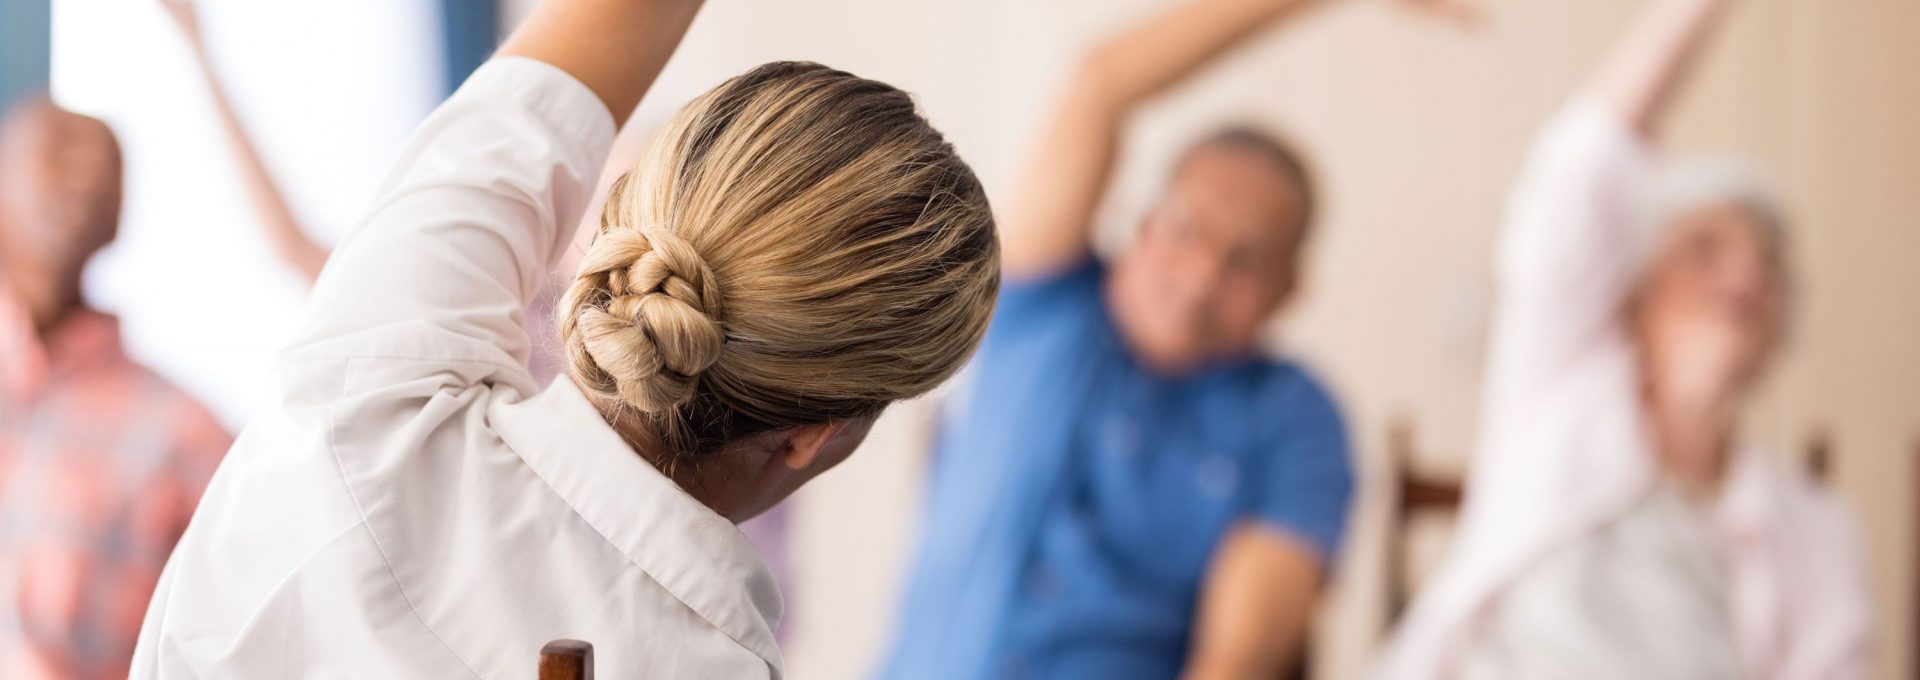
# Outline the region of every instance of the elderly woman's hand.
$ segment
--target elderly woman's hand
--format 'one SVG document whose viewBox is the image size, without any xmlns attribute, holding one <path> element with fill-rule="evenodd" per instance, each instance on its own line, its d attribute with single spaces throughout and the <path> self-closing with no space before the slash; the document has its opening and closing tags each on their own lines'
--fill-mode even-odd
<svg viewBox="0 0 1920 680">
<path fill-rule="evenodd" d="M 1483 17 L 1482 8 L 1477 4 L 1463 0 L 1397 0 L 1399 4 L 1415 10 L 1464 27 L 1470 27 L 1477 24 Z"/>
<path fill-rule="evenodd" d="M 199 18 L 196 4 L 194 0 L 158 0 L 158 3 L 190 42 L 196 49 L 200 46 L 201 35 Z"/>
</svg>

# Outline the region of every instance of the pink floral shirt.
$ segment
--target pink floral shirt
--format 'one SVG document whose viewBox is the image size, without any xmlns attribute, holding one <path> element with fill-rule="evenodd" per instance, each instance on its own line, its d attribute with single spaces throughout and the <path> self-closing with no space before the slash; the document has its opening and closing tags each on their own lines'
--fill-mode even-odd
<svg viewBox="0 0 1920 680">
<path fill-rule="evenodd" d="M 87 309 L 71 313 L 42 340 L 19 305 L 0 289 L 0 677 L 13 680 L 125 678 L 141 622 L 162 567 L 189 520 L 205 484 L 233 439 L 198 403 L 124 355 L 116 319 Z"/>
</svg>

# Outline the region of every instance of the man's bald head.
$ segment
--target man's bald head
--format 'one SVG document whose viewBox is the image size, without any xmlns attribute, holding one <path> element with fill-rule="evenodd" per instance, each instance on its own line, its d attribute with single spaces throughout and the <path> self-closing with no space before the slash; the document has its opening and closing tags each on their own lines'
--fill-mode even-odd
<svg viewBox="0 0 1920 680">
<path fill-rule="evenodd" d="M 34 97 L 9 109 L 0 121 L 0 264 L 16 287 L 50 290 L 76 289 L 86 260 L 116 237 L 122 189 L 122 161 L 119 147 L 111 130 L 102 121 L 61 109 L 45 97 Z"/>
</svg>

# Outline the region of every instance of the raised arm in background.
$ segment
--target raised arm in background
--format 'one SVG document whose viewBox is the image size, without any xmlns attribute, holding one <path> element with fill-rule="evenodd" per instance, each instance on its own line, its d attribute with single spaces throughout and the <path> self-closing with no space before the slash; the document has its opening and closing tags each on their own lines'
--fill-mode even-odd
<svg viewBox="0 0 1920 680">
<path fill-rule="evenodd" d="M 194 0 L 159 0 L 162 6 L 177 25 L 190 47 L 197 66 L 205 81 L 223 133 L 227 140 L 252 211 L 266 233 L 270 246 L 283 263 L 295 269 L 310 282 L 316 278 L 329 256 L 329 249 L 311 240 L 294 216 L 234 109 L 231 101 L 212 65 L 202 35 Z"/>
<path fill-rule="evenodd" d="M 669 57 L 701 5 L 700 0 L 554 0 L 541 4 L 507 43 L 500 54 L 532 57 L 559 67 L 588 85 L 609 107 L 618 125 L 624 123 Z M 277 256 L 310 280 L 315 279 L 329 256 L 329 250 L 310 239 L 292 213 L 236 113 L 208 55 L 193 0 L 159 0 L 188 41 L 212 98 L 223 133 L 227 138 L 251 206 Z"/>
<path fill-rule="evenodd" d="M 1675 95 L 1693 69 L 1704 46 L 1717 28 L 1734 0 L 1655 0 L 1638 18 L 1598 70 L 1591 85 L 1592 92 L 1620 114 L 1632 128 L 1648 139 L 1656 136 L 1658 126 Z"/>
<path fill-rule="evenodd" d="M 609 107 L 617 127 L 623 125 L 663 68 L 703 4 L 702 0 L 547 0 L 539 4 L 501 48 L 499 55 L 529 57 L 558 67 L 586 85 Z"/>
<path fill-rule="evenodd" d="M 1513 189 L 1499 246 L 1502 299 L 1494 324 L 1485 412 L 1498 415 L 1511 406 L 1529 414 L 1532 389 L 1562 372 L 1561 364 L 1582 357 L 1588 344 L 1615 331 L 1620 303 L 1633 284 L 1636 238 L 1620 213 L 1634 199 L 1626 195 L 1652 167 L 1650 144 L 1671 104 L 1733 0 L 1646 0 L 1647 4 L 1581 88 L 1577 100 L 1542 130 Z"/>
<path fill-rule="evenodd" d="M 529 386 L 524 369 L 532 350 L 522 311 L 543 283 L 589 202 L 615 132 L 656 78 L 702 4 L 696 0 L 546 0 L 535 7 L 500 52 L 471 77 L 482 85 L 470 97 L 466 86 L 434 111 L 408 140 L 367 218 L 336 247 L 306 306 L 307 329 L 282 356 L 286 362 L 388 343 L 385 357 L 392 358 L 395 346 L 424 347 L 412 374 L 391 363 L 392 380 L 413 380 L 442 371 L 447 357 L 489 369 L 461 372 L 462 380 L 504 382 Z"/>
<path fill-rule="evenodd" d="M 1175 86 L 1243 42 L 1328 0 L 1198 0 L 1172 5 L 1100 42 L 1083 58 L 1040 133 L 1002 220 L 1003 271 L 1014 277 L 1037 275 L 1059 270 L 1087 256 L 1094 214 L 1104 195 L 1127 118 L 1139 105 Z M 1471 17 L 1467 6 L 1446 0 L 1408 0 L 1438 13 L 1461 20 Z"/>
<path fill-rule="evenodd" d="M 1010 277 L 1032 276 L 1057 271 L 1088 255 L 1092 218 L 1104 195 L 1126 120 L 1138 105 L 1175 85 L 1233 47 L 1285 17 L 1295 16 L 1325 0 L 1203 0 L 1182 3 L 1158 12 L 1097 44 L 1082 60 L 1041 131 L 1001 223 L 1003 272 Z"/>
</svg>

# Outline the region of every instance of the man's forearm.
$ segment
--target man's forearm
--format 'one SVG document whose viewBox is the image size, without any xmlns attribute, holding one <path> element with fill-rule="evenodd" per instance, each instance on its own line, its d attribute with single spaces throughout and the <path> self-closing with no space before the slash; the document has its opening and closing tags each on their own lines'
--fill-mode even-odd
<svg viewBox="0 0 1920 680">
<path fill-rule="evenodd" d="M 1116 107 L 1132 107 L 1180 83 L 1230 50 L 1282 20 L 1321 4 L 1324 0 L 1203 0 L 1179 5 L 1151 16 L 1095 46 L 1083 63 L 1072 87 L 1093 90 L 1105 104 Z"/>
<path fill-rule="evenodd" d="M 1187 665 L 1182 674 L 1182 680 L 1230 680 L 1275 678 L 1299 661 L 1323 577 L 1322 566 L 1310 547 L 1291 535 L 1254 520 L 1234 526 L 1217 548 L 1202 586 Z"/>
</svg>

